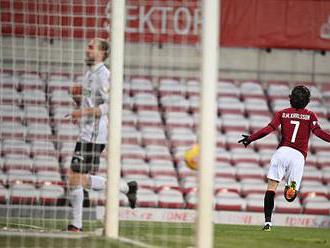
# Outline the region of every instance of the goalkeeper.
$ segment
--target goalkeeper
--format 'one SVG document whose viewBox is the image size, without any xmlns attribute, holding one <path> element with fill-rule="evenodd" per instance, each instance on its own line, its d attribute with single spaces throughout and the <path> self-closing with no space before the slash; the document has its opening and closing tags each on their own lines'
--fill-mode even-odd
<svg viewBox="0 0 330 248">
<path fill-rule="evenodd" d="M 81 128 L 79 140 L 77 141 L 71 163 L 71 168 L 67 178 L 67 182 L 71 207 L 71 223 L 68 225 L 67 230 L 77 232 L 82 231 L 82 220 L 84 193 L 84 188 L 87 189 L 101 190 L 105 189 L 106 179 L 103 177 L 95 175 L 98 170 L 100 160 L 100 156 L 106 145 L 107 139 L 108 111 L 108 106 L 110 85 L 109 83 L 110 73 L 104 62 L 109 54 L 109 45 L 107 41 L 99 38 L 95 38 L 90 41 L 86 49 L 86 63 L 88 69 L 83 78 L 81 85 L 72 87 L 70 91 L 75 101 L 80 108 L 69 115 L 74 123 L 79 123 Z M 121 181 L 120 188 L 121 192 L 126 193 L 131 207 L 134 208 L 136 204 L 137 183 L 133 181 L 128 183 Z"/>
</svg>

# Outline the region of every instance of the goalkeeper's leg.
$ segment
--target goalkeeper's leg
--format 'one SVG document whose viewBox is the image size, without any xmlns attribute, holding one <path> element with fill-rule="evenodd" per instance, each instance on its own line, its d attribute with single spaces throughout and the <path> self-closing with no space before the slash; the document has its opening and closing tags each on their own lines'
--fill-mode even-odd
<svg viewBox="0 0 330 248">
<path fill-rule="evenodd" d="M 69 195 L 69 200 L 72 208 L 71 211 L 71 221 L 69 226 L 68 227 L 68 231 L 75 231 L 77 232 L 82 231 L 82 224 L 83 204 L 84 196 L 83 189 L 82 185 L 79 183 L 74 184 L 76 185 L 71 185 L 69 181 L 68 185 Z M 70 171 L 69 175 L 69 179 L 75 177 L 74 175 L 82 175 L 79 173 L 75 173 L 77 172 Z"/>
<path fill-rule="evenodd" d="M 106 180 L 104 177 L 95 175 L 90 175 L 75 173 L 69 179 L 69 183 L 71 187 L 75 187 L 79 185 L 86 189 L 100 190 L 104 190 L 106 186 Z M 135 208 L 137 199 L 136 196 L 138 187 L 137 182 L 133 181 L 126 183 L 125 181 L 121 180 L 120 181 L 120 192 L 121 192 L 127 195 L 129 202 L 131 208 Z"/>
</svg>

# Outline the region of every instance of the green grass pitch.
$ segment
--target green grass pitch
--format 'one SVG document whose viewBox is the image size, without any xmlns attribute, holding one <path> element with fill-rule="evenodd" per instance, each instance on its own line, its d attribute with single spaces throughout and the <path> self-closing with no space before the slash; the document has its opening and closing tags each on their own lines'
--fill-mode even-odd
<svg viewBox="0 0 330 248">
<path fill-rule="evenodd" d="M 95 234 L 95 230 L 99 230 L 102 226 L 101 222 L 91 221 L 84 223 L 85 233 L 89 236 L 76 238 L 55 237 L 50 234 L 62 234 L 61 229 L 66 225 L 65 221 L 58 220 L 12 219 L 8 220 L 2 219 L 0 223 L 0 247 L 7 248 L 7 247 L 46 248 L 72 248 L 79 247 L 86 248 L 121 247 L 143 247 L 138 244 L 134 245 L 120 241 L 107 239 Z M 324 228 L 273 227 L 272 232 L 262 232 L 260 226 L 240 225 L 215 225 L 214 232 L 214 247 L 235 248 L 233 247 L 246 248 L 263 248 L 274 247 L 307 248 L 330 247 L 330 229 Z M 132 240 L 137 241 L 150 247 L 194 247 L 194 224 L 149 222 L 140 222 L 122 221 L 120 224 L 120 236 Z M 27 231 L 37 234 L 32 237 L 25 236 Z M 37 233 L 44 233 L 40 237 Z M 7 235 L 6 233 L 10 234 L 15 233 L 15 235 Z M 13 231 L 8 232 L 8 229 Z"/>
</svg>

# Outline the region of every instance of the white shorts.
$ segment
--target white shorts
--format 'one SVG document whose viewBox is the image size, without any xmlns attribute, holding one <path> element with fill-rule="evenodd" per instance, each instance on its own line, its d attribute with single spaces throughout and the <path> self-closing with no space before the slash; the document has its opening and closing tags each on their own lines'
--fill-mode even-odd
<svg viewBox="0 0 330 248">
<path fill-rule="evenodd" d="M 291 181 L 296 181 L 296 189 L 299 190 L 300 184 L 302 179 L 304 166 L 305 162 L 305 159 L 302 153 L 297 150 L 290 147 L 282 146 L 274 153 L 271 159 L 270 166 L 267 176 L 267 178 L 280 182 L 284 178 L 286 181 L 286 185 L 290 185 Z"/>
</svg>

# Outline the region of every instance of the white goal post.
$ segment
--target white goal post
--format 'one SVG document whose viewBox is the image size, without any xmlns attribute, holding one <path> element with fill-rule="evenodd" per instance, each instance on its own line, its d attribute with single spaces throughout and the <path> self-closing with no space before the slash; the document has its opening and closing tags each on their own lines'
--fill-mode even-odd
<svg viewBox="0 0 330 248">
<path fill-rule="evenodd" d="M 213 247 L 213 201 L 215 148 L 215 144 L 216 130 L 215 126 L 216 114 L 216 87 L 218 76 L 218 61 L 219 13 L 219 1 L 209 0 L 203 0 L 202 10 L 202 57 L 201 72 L 202 76 L 201 81 L 202 85 L 201 89 L 200 124 L 200 131 L 199 129 L 201 151 L 200 156 L 198 199 L 197 232 L 196 247 Z"/>
<path fill-rule="evenodd" d="M 216 86 L 218 75 L 218 63 L 219 13 L 219 1 L 204 0 L 202 16 L 203 20 L 202 25 L 202 62 L 201 67 L 202 79 L 201 95 L 200 136 L 200 144 L 201 148 L 199 178 L 199 197 L 197 225 L 196 247 L 213 247 L 213 185 L 216 129 L 215 130 L 216 110 Z M 119 191 L 118 187 L 120 176 L 120 156 L 122 92 L 123 80 L 123 65 L 124 61 L 123 51 L 124 45 L 125 1 L 113 1 L 112 6 L 111 43 L 111 88 L 110 117 L 109 133 L 108 170 L 107 197 L 107 202 L 105 226 L 105 236 L 114 238 L 118 237 Z"/>
<path fill-rule="evenodd" d="M 124 73 L 123 71 L 124 61 L 124 56 L 125 32 L 124 28 L 125 24 L 125 1 L 119 0 L 113 0 L 112 5 L 111 41 L 111 84 L 109 108 L 110 110 L 110 122 L 108 136 L 108 154 L 107 183 L 105 225 L 105 236 L 112 238 L 118 238 L 119 228 L 119 185 L 121 165 L 121 139 L 122 107 L 122 93 Z"/>
</svg>

